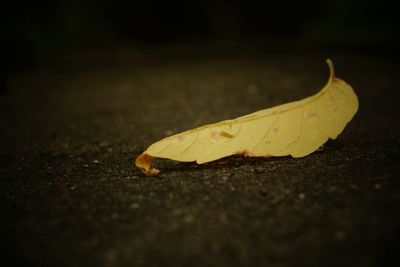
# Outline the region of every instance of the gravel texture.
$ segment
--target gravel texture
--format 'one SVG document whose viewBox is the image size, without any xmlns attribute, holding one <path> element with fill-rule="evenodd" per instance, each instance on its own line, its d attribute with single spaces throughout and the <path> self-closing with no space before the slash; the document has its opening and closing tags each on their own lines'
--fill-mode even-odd
<svg viewBox="0 0 400 267">
<path fill-rule="evenodd" d="M 161 49 L 121 48 L 67 56 L 52 64 L 44 64 L 35 69 L 9 77 L 7 90 L 0 93 L 0 106 L 2 127 L 0 143 L 0 242 L 4 266 L 125 266 L 384 266 L 399 262 L 400 245 L 399 106 L 398 102 L 400 70 L 398 60 L 386 54 L 354 49 L 272 48 L 244 48 L 238 45 L 205 46 L 197 45 Z M 352 85 L 359 97 L 361 110 L 336 141 L 328 141 L 323 150 L 303 158 L 249 158 L 233 157 L 202 165 L 161 160 L 154 163 L 163 173 L 158 177 L 146 177 L 133 167 L 133 160 L 151 143 L 171 134 L 205 124 L 239 116 L 264 108 L 309 96 L 322 88 L 329 74 L 324 59 L 329 56 L 335 63 L 338 76 Z"/>
</svg>

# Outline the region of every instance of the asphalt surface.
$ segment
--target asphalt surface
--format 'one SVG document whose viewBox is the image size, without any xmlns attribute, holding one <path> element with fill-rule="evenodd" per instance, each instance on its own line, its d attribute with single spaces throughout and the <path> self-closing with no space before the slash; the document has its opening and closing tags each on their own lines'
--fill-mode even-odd
<svg viewBox="0 0 400 267">
<path fill-rule="evenodd" d="M 0 142 L 0 222 L 1 266 L 42 266 L 394 266 L 400 256 L 399 97 L 398 79 L 400 72 L 398 60 L 389 54 L 351 49 L 247 49 L 237 46 L 203 47 L 199 46 L 163 48 L 119 48 L 66 56 L 55 63 L 42 65 L 35 69 L 9 77 L 7 90 L 1 91 L 0 104 L 2 130 Z M 264 108 L 309 96 L 322 88 L 328 76 L 328 69 L 324 61 L 328 56 L 335 62 L 337 75 L 353 86 L 360 99 L 360 111 L 337 140 L 328 142 L 322 150 L 303 158 L 249 158 L 233 157 L 202 165 L 161 160 L 154 163 L 162 172 L 160 177 L 146 177 L 132 165 L 133 160 L 153 142 L 171 134 L 205 124 L 239 116 Z"/>
</svg>

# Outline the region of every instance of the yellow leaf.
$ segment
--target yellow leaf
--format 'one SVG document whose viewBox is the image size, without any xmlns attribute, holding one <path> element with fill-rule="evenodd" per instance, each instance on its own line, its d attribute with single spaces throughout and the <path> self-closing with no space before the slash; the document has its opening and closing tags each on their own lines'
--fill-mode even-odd
<svg viewBox="0 0 400 267">
<path fill-rule="evenodd" d="M 152 161 L 156 158 L 162 158 L 185 162 L 191 162 L 195 161 L 200 164 L 212 161 L 235 154 L 240 154 L 247 157 L 260 157 L 281 156 L 304 157 L 315 151 L 329 139 L 335 139 L 342 131 L 358 110 L 358 98 L 349 84 L 335 77 L 333 64 L 328 58 L 327 62 L 330 69 L 330 77 L 324 88 L 316 94 L 301 100 L 258 111 L 238 118 L 207 125 L 183 132 L 163 139 L 153 144 L 136 159 L 135 163 L 138 168 L 142 169 L 145 174 L 151 176 L 160 173 L 157 169 L 151 167 Z"/>
</svg>

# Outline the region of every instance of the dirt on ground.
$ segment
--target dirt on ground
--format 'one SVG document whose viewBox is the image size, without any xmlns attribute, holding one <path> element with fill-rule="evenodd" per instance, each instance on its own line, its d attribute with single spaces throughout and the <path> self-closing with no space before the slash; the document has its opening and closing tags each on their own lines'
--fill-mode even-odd
<svg viewBox="0 0 400 267">
<path fill-rule="evenodd" d="M 55 63 L 41 65 L 30 71 L 16 74 L 8 79 L 7 89 L 1 93 L 0 104 L 2 128 L 0 143 L 0 229 L 3 266 L 127 266 L 387 266 L 400 259 L 399 111 L 398 104 L 400 70 L 398 60 L 382 53 L 353 49 L 292 49 L 244 48 L 239 45 L 208 47 L 198 46 L 159 49 L 121 48 L 66 56 Z M 324 85 L 328 77 L 327 56 L 333 60 L 338 76 L 352 85 L 360 100 L 360 110 L 338 139 L 327 143 L 323 149 L 303 158 L 252 158 L 232 157 L 201 165 L 160 160 L 154 164 L 163 172 L 159 177 L 146 177 L 133 166 L 133 160 L 152 143 L 166 136 L 201 125 L 235 117 L 314 94 Z"/>
</svg>

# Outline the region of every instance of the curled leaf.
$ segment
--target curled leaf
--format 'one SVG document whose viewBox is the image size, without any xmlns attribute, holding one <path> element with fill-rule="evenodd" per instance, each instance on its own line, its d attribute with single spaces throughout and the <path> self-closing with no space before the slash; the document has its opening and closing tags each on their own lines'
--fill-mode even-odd
<svg viewBox="0 0 400 267">
<path fill-rule="evenodd" d="M 317 150 L 329 139 L 335 139 L 342 131 L 358 110 L 358 98 L 349 84 L 335 77 L 333 64 L 328 58 L 327 62 L 330 69 L 330 76 L 326 85 L 317 94 L 298 101 L 292 102 L 256 112 L 234 119 L 207 125 L 183 132 L 163 139 L 149 146 L 135 161 L 136 166 L 149 176 L 158 175 L 160 171 L 150 166 L 155 158 L 162 158 L 185 162 L 196 162 L 200 164 L 212 161 L 232 155 L 239 154 L 248 157 L 262 157 L 281 156 L 304 157 Z"/>
</svg>

